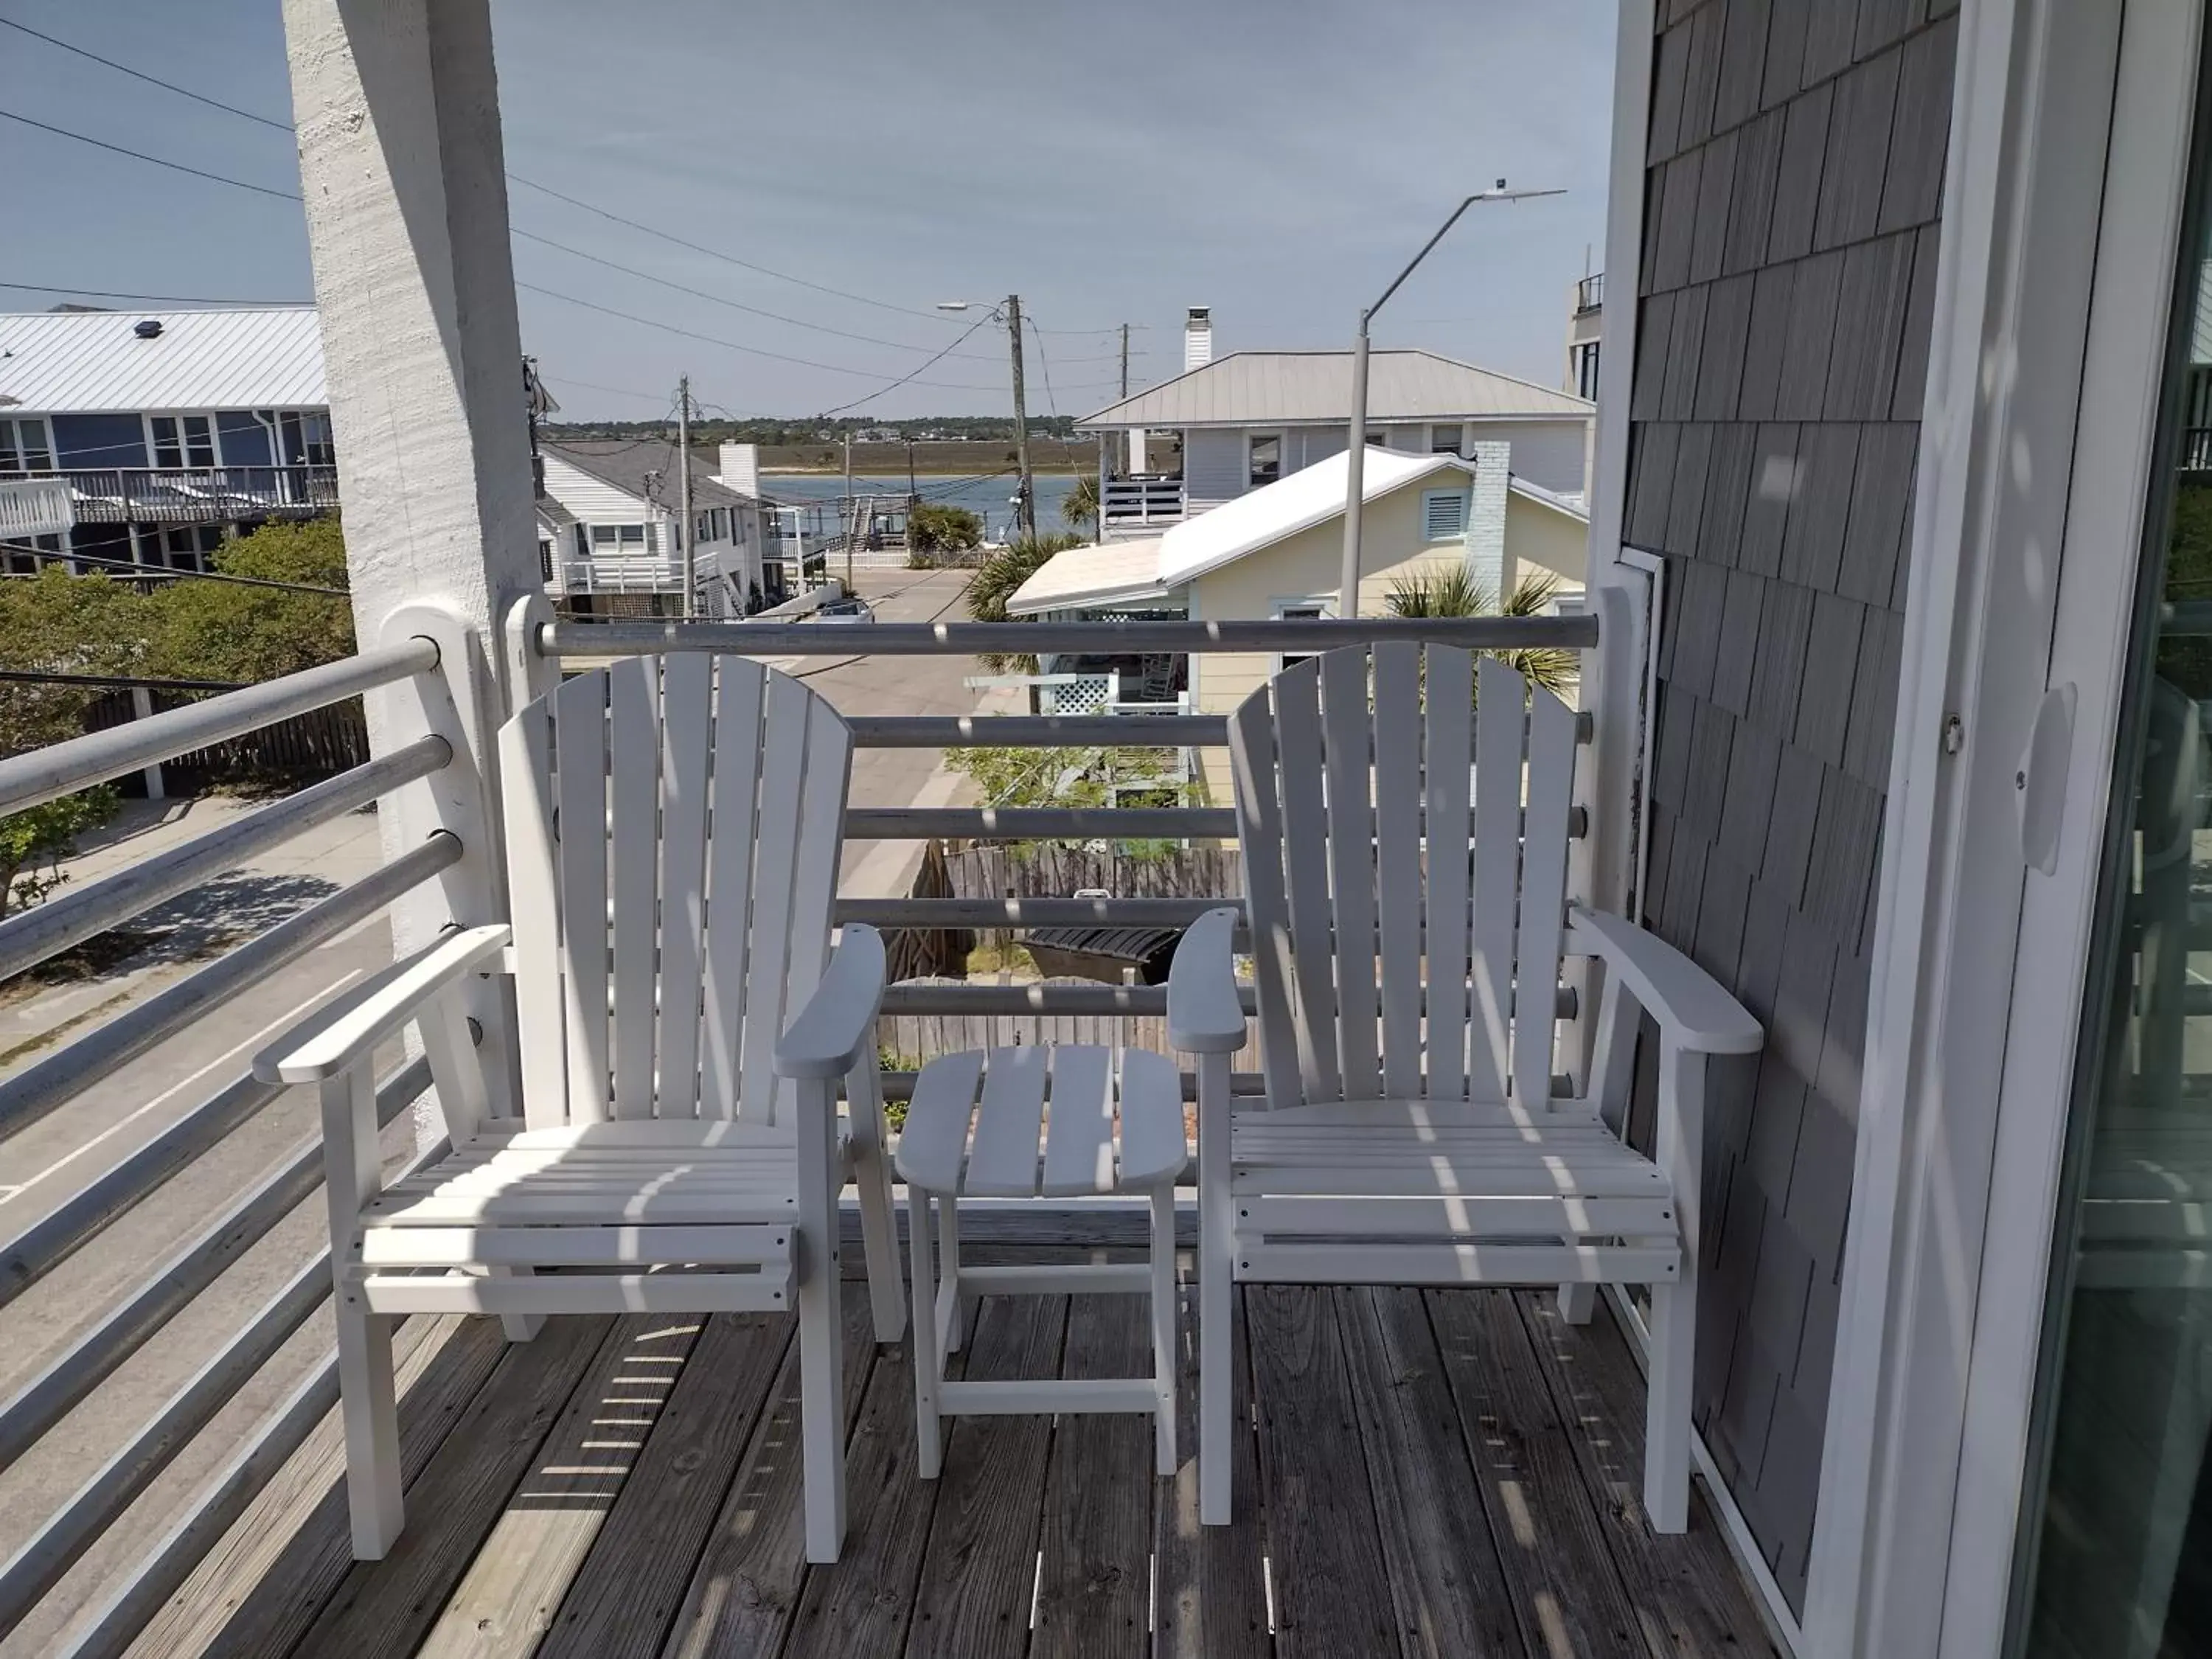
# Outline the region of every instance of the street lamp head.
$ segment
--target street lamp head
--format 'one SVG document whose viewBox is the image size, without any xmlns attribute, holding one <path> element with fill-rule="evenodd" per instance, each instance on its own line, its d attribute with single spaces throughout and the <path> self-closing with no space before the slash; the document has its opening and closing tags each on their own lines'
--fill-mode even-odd
<svg viewBox="0 0 2212 1659">
<path fill-rule="evenodd" d="M 952 312 L 963 312 L 969 308 L 970 303 L 964 301 L 936 301 L 936 308 L 943 311 Z"/>
</svg>

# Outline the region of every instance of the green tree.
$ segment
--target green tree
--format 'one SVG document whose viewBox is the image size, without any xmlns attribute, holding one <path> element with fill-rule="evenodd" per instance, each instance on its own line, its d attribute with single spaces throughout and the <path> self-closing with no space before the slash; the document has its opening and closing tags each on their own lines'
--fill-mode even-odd
<svg viewBox="0 0 2212 1659">
<path fill-rule="evenodd" d="M 154 597 L 148 655 L 157 675 L 251 683 L 292 673 L 351 655 L 356 647 L 351 605 L 342 592 L 346 585 L 345 549 L 338 520 L 328 519 L 295 524 L 270 524 L 227 544 L 215 556 L 220 573 L 341 590 L 331 595 L 194 579 L 166 583 Z"/>
<path fill-rule="evenodd" d="M 1512 588 L 1501 607 L 1494 593 L 1461 565 L 1414 573 L 1394 582 L 1386 597 L 1386 606 L 1392 616 L 1422 618 L 1471 617 L 1496 615 L 1510 617 L 1531 617 L 1549 614 L 1559 586 L 1557 579 L 1547 573 L 1524 577 Z M 1578 657 L 1572 650 L 1553 647 L 1526 647 L 1492 653 L 1534 684 L 1558 694 L 1575 680 L 1579 673 Z"/>
<path fill-rule="evenodd" d="M 980 516 L 969 509 L 945 503 L 922 503 L 911 507 L 907 516 L 907 532 L 909 554 L 915 558 L 926 560 L 971 550 L 981 544 L 985 526 Z"/>
<path fill-rule="evenodd" d="M 1018 538 L 988 556 L 970 578 L 963 593 L 972 619 L 981 622 L 1003 622 L 1022 619 L 1010 617 L 1006 607 L 1013 593 L 1054 555 L 1085 544 L 1081 538 L 1065 532 L 1048 532 Z M 983 653 L 978 659 L 995 672 L 1033 672 L 1036 669 L 1036 657 L 1026 653 Z"/>
<path fill-rule="evenodd" d="M 1097 474 L 1079 474 L 1066 496 L 1063 498 L 1060 509 L 1062 518 L 1070 526 L 1077 528 L 1095 527 L 1100 512 L 1100 482 Z"/>
</svg>

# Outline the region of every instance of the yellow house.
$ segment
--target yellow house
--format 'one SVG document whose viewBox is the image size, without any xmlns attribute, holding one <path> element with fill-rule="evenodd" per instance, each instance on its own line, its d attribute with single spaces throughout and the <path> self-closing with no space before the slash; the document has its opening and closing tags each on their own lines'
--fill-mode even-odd
<svg viewBox="0 0 2212 1659">
<path fill-rule="evenodd" d="M 1343 615 L 1339 605 L 1346 468 L 1340 454 L 1176 526 L 1161 537 L 1072 550 L 1051 558 L 1009 599 L 1009 614 L 1078 619 L 1133 611 L 1179 613 L 1200 621 Z M 1585 572 L 1587 517 L 1576 504 L 1510 475 L 1507 444 L 1476 444 L 1473 458 L 1369 452 L 1364 470 L 1359 614 L 1381 614 L 1395 584 L 1427 570 L 1466 566 L 1492 594 L 1508 591 L 1524 575 L 1550 575 L 1568 603 L 1579 599 Z M 1210 656 L 1190 662 L 1190 706 L 1195 713 L 1228 713 L 1284 663 L 1267 653 Z M 1209 796 L 1228 799 L 1230 783 L 1225 751 L 1206 750 L 1201 759 Z"/>
</svg>

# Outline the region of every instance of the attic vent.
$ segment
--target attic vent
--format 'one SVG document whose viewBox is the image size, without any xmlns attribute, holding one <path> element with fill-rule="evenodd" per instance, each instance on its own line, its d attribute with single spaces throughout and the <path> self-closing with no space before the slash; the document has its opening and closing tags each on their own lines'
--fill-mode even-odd
<svg viewBox="0 0 2212 1659">
<path fill-rule="evenodd" d="M 138 322 L 134 328 L 134 334 L 141 339 L 151 339 L 158 337 L 163 332 L 163 325 L 160 320 L 149 319 Z"/>
</svg>

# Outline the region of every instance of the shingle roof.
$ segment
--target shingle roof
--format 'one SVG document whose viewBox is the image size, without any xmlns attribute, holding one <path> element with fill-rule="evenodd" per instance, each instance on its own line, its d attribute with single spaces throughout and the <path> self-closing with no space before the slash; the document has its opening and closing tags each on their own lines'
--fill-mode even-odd
<svg viewBox="0 0 2212 1659">
<path fill-rule="evenodd" d="M 225 310 L 137 311 L 0 313 L 0 407 L 32 413 L 136 412 L 143 410 L 321 407 L 327 402 L 318 314 L 305 306 Z M 154 338 L 139 338 L 134 331 L 149 319 L 162 325 Z"/>
<path fill-rule="evenodd" d="M 1235 352 L 1110 406 L 1078 422 L 1085 429 L 1343 422 L 1349 420 L 1351 352 Z M 1577 397 L 1419 349 L 1372 351 L 1370 362 L 1369 416 L 1370 421 L 1586 420 L 1594 414 L 1595 405 Z"/>
<path fill-rule="evenodd" d="M 665 507 L 674 501 L 678 486 L 678 452 L 674 444 L 646 441 L 594 440 L 554 441 L 540 438 L 541 449 L 569 463 L 581 471 L 642 501 L 653 499 Z M 695 452 L 691 481 L 696 507 L 750 505 L 754 498 L 716 483 Z M 658 471 L 660 479 L 648 493 L 647 473 Z"/>
</svg>

